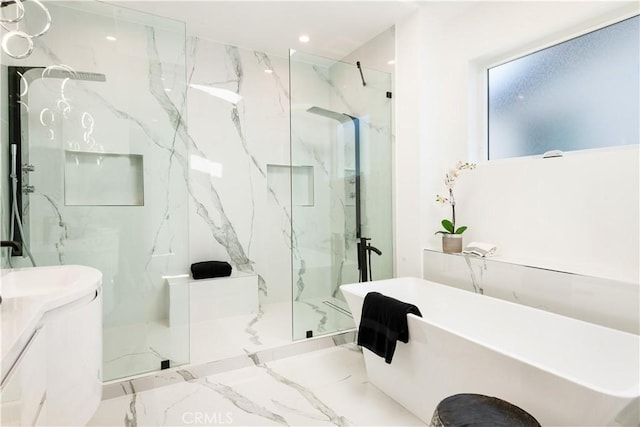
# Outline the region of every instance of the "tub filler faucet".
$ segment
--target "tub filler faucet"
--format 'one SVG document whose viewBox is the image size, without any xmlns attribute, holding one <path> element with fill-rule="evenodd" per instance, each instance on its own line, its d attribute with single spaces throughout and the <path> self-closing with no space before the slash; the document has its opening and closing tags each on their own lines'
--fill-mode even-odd
<svg viewBox="0 0 640 427">
<path fill-rule="evenodd" d="M 360 237 L 359 240 L 360 240 L 357 244 L 357 250 L 358 268 L 360 272 L 359 278 L 359 282 L 365 282 L 373 280 L 371 265 L 371 252 L 373 252 L 380 256 L 383 254 L 377 247 L 372 246 L 370 242 L 371 238 L 364 237 Z"/>
<path fill-rule="evenodd" d="M 0 242 L 0 247 L 9 247 L 13 249 L 14 251 L 19 252 L 21 249 L 21 245 L 19 242 L 15 241 L 4 241 L 4 240 Z"/>
</svg>

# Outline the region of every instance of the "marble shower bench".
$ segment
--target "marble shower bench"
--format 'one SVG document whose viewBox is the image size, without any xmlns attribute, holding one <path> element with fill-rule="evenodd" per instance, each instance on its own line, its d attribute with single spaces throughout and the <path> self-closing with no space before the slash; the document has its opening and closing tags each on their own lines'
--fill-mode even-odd
<svg viewBox="0 0 640 427">
<path fill-rule="evenodd" d="M 188 277 L 170 278 L 165 280 L 168 292 L 168 321 L 170 327 L 187 321 L 191 323 L 209 321 L 226 317 L 258 313 L 258 275 L 239 272 L 234 272 L 231 276 L 217 278 L 194 280 Z"/>
</svg>

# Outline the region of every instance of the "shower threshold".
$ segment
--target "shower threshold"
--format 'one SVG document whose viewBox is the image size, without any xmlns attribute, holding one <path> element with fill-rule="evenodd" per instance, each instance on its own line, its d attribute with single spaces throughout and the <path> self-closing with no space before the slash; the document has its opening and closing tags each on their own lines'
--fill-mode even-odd
<svg viewBox="0 0 640 427">
<path fill-rule="evenodd" d="M 103 383 L 102 401 L 117 397 L 136 393 L 220 373 L 248 367 L 260 365 L 277 360 L 327 348 L 349 344 L 353 345 L 354 351 L 361 351 L 355 344 L 356 331 L 352 329 L 309 339 L 292 342 L 287 344 L 254 352 L 205 363 L 185 365 L 165 370 L 152 372 L 128 378 L 115 380 Z"/>
</svg>

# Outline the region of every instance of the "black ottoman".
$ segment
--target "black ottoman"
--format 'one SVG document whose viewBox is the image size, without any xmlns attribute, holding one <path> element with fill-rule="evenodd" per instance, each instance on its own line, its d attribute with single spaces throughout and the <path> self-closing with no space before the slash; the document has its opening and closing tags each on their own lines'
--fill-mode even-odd
<svg viewBox="0 0 640 427">
<path fill-rule="evenodd" d="M 475 394 L 458 394 L 446 398 L 439 403 L 431 420 L 430 427 L 540 427 L 539 423 L 533 416 L 516 406 L 498 398 Z"/>
</svg>

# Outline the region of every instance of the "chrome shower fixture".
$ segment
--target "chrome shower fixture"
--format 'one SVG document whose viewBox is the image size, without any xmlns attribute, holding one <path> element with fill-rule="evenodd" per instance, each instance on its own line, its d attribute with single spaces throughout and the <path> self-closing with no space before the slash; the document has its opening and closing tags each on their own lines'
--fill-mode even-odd
<svg viewBox="0 0 640 427">
<path fill-rule="evenodd" d="M 317 106 L 313 106 L 305 110 L 310 113 L 319 115 L 339 121 L 341 123 L 345 123 L 350 122 L 354 119 L 352 117 L 346 114 L 333 111 L 322 108 Z"/>
<path fill-rule="evenodd" d="M 351 183 L 355 183 L 355 191 L 348 194 L 348 197 L 355 199 L 355 213 L 357 248 L 357 258 L 359 274 L 359 281 L 364 282 L 372 280 L 371 267 L 371 252 L 381 255 L 381 251 L 373 246 L 368 242 L 372 239 L 362 235 L 362 203 L 361 198 L 362 194 L 360 170 L 360 118 L 344 113 L 341 113 L 315 106 L 312 106 L 306 110 L 307 112 L 338 121 L 343 125 L 350 122 L 353 123 L 354 131 L 355 170 L 353 177 L 345 178 Z M 363 85 L 367 85 L 366 84 L 363 77 Z M 358 62 L 358 68 L 360 68 L 360 63 Z"/>
<path fill-rule="evenodd" d="M 59 66 L 55 67 L 51 66 L 43 70 L 42 75 L 43 78 L 55 78 L 76 80 L 91 81 L 106 82 L 106 78 L 105 74 L 88 72 L 76 71 L 70 68 L 65 68 L 63 69 Z"/>
<path fill-rule="evenodd" d="M 35 171 L 35 166 L 23 161 L 22 126 L 21 106 L 26 105 L 21 99 L 27 95 L 29 85 L 34 81 L 40 79 L 81 80 L 79 81 L 106 82 L 106 74 L 77 71 L 66 65 L 62 64 L 47 67 L 29 66 L 9 66 L 7 75 L 8 137 L 10 144 L 12 159 L 12 172 L 11 176 L 12 186 L 15 190 L 10 193 L 10 202 L 12 207 L 12 214 L 10 220 L 11 239 L 22 243 L 21 248 L 12 252 L 12 256 L 20 256 L 25 252 L 35 264 L 26 244 L 27 240 L 23 228 L 23 209 L 24 199 L 32 193 L 36 192 L 36 188 L 28 183 L 29 179 L 28 174 Z M 90 138 L 92 129 L 92 117 L 84 127 L 86 139 Z M 8 2 L 2 2 L 3 6 Z M 23 148 L 28 151 L 28 147 Z"/>
</svg>

